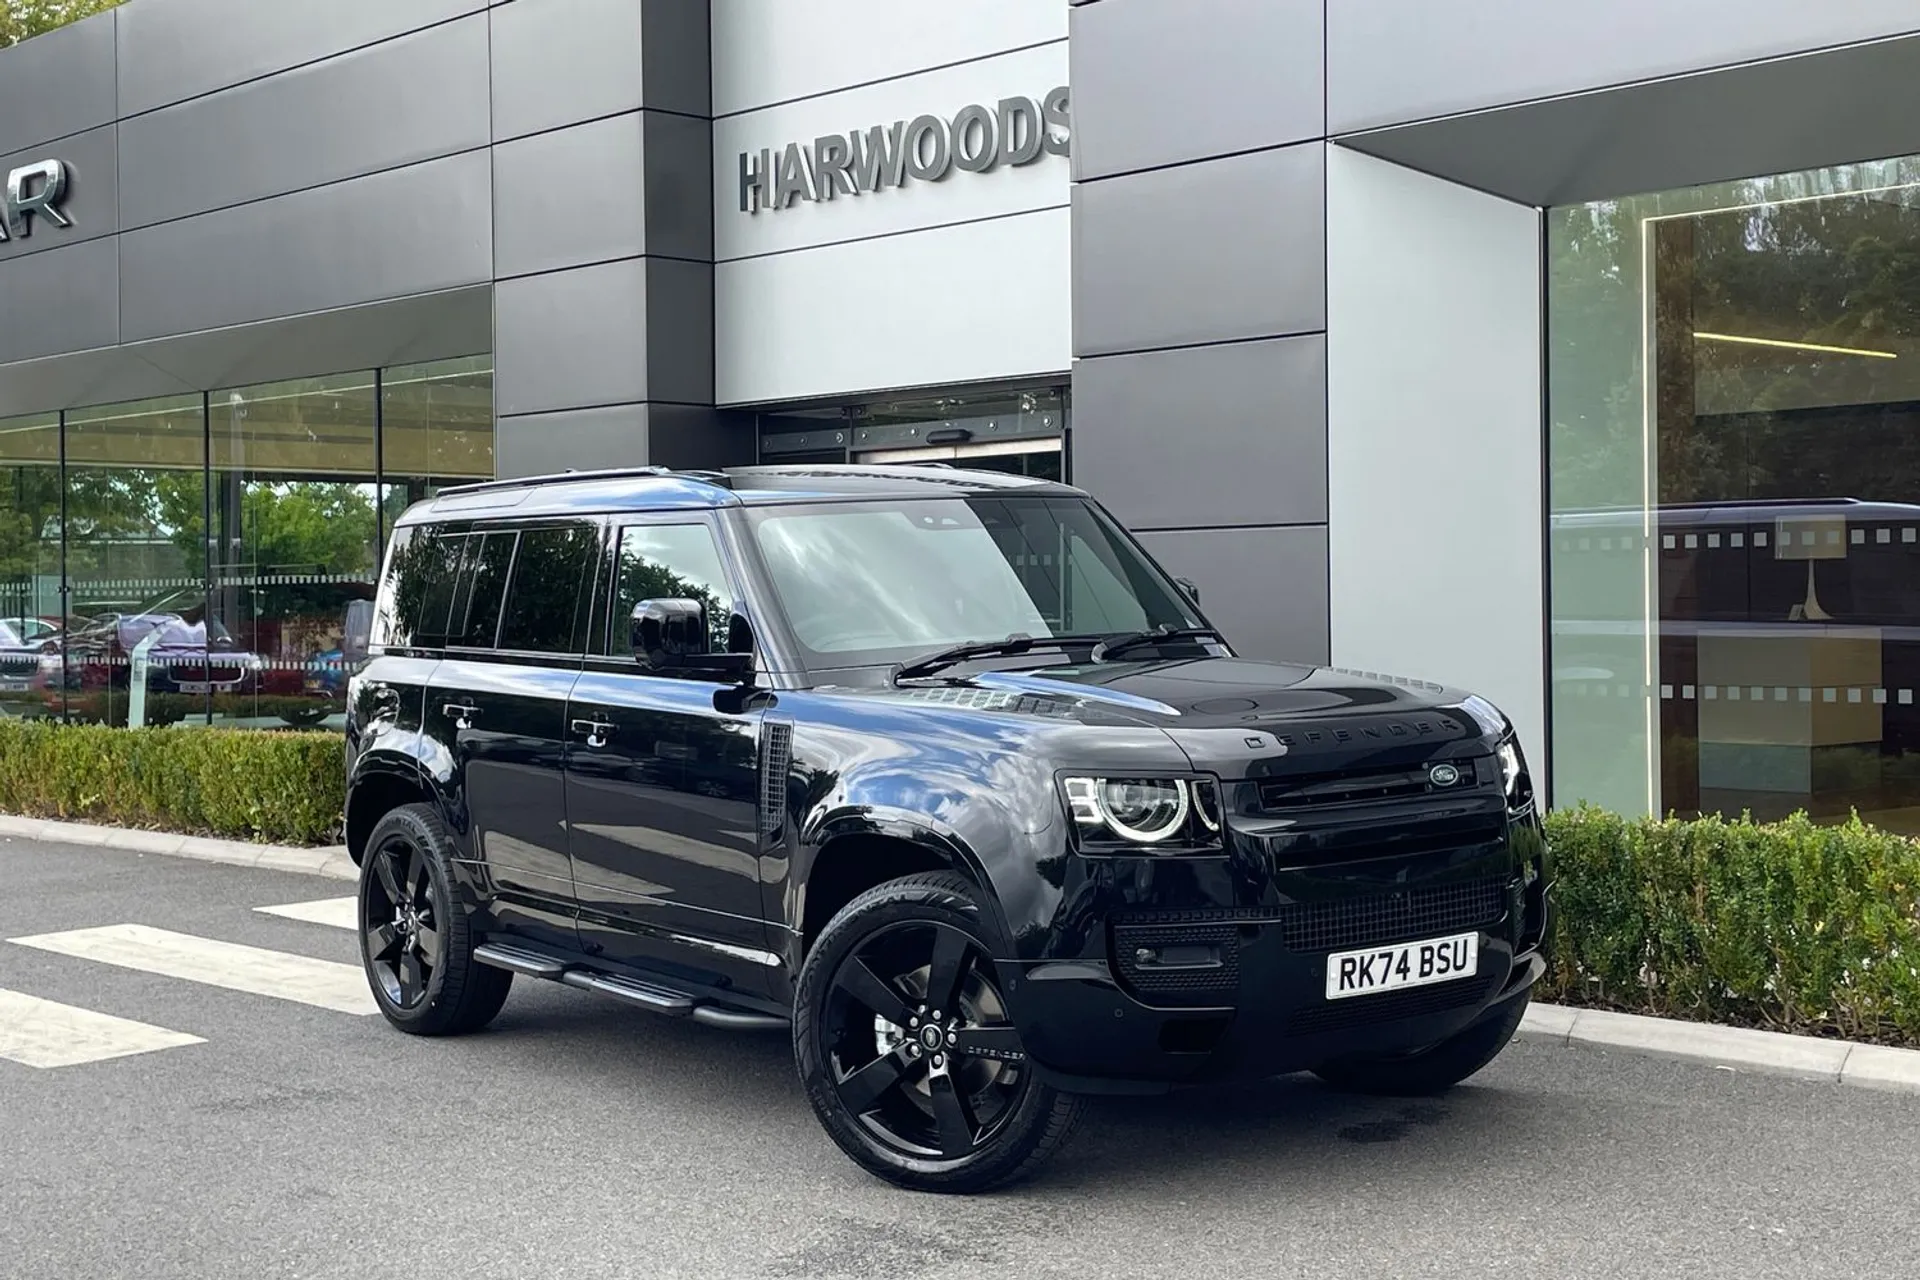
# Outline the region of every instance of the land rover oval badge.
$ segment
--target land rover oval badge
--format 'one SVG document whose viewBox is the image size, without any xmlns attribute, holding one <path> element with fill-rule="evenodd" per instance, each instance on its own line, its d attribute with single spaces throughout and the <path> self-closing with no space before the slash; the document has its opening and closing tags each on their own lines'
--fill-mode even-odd
<svg viewBox="0 0 1920 1280">
<path fill-rule="evenodd" d="M 1454 786 L 1460 779 L 1460 772 L 1456 766 L 1446 763 L 1440 763 L 1432 766 L 1429 771 L 1429 781 L 1436 788 L 1446 788 Z"/>
</svg>

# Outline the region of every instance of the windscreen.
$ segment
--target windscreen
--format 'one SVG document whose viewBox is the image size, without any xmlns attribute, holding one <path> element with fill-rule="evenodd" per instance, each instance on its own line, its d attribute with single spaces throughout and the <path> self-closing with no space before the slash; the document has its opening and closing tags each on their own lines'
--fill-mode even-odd
<svg viewBox="0 0 1920 1280">
<path fill-rule="evenodd" d="M 951 498 L 759 508 L 752 515 L 755 538 L 794 634 L 816 666 L 845 667 L 898 661 L 947 646 L 1014 635 L 1106 634 L 1199 623 L 1175 586 L 1097 509 L 1078 498 Z"/>
</svg>

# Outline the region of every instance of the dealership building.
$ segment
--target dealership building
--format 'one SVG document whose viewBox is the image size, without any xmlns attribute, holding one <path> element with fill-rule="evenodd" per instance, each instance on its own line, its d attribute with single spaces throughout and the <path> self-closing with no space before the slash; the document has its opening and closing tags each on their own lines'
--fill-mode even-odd
<svg viewBox="0 0 1920 1280">
<path fill-rule="evenodd" d="M 1093 492 L 1182 577 L 1242 652 L 1443 681 L 1486 693 L 1514 716 L 1556 802 L 1773 815 L 1804 807 L 1920 831 L 1920 8 L 1906 0 L 1618 0 L 1604 7 L 1489 0 L 138 0 L 0 53 L 0 613 L 15 653 L 111 642 L 115 620 L 177 614 L 182 642 L 245 655 L 262 674 L 225 699 L 215 678 L 182 684 L 186 720 L 288 718 L 354 663 L 353 620 L 396 512 L 445 484 L 576 468 L 932 460 L 1068 480 Z M 17 709 L 72 713 L 89 689 L 1 682 Z"/>
</svg>

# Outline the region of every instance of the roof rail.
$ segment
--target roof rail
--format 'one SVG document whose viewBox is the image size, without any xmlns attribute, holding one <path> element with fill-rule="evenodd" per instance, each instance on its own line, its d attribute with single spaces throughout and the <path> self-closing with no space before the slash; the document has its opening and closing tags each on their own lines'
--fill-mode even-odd
<svg viewBox="0 0 1920 1280">
<path fill-rule="evenodd" d="M 462 494 L 565 482 L 647 477 L 678 477 L 723 487 L 731 488 L 731 479 L 721 472 L 697 470 L 680 471 L 657 464 L 637 467 L 584 470 L 574 470 L 444 487 L 437 491 L 436 496 Z"/>
</svg>

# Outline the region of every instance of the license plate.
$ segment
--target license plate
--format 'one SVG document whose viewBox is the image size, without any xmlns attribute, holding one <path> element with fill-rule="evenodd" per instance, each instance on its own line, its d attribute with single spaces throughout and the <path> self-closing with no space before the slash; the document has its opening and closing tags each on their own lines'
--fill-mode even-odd
<svg viewBox="0 0 1920 1280">
<path fill-rule="evenodd" d="M 211 685 L 206 682 L 178 682 L 176 687 L 181 693 L 190 694 L 204 694 L 210 691 Z"/>
<path fill-rule="evenodd" d="M 1328 958 L 1325 997 L 1334 1000 L 1443 982 L 1475 975 L 1477 968 L 1479 934 L 1475 932 L 1444 938 L 1332 954 Z"/>
</svg>

